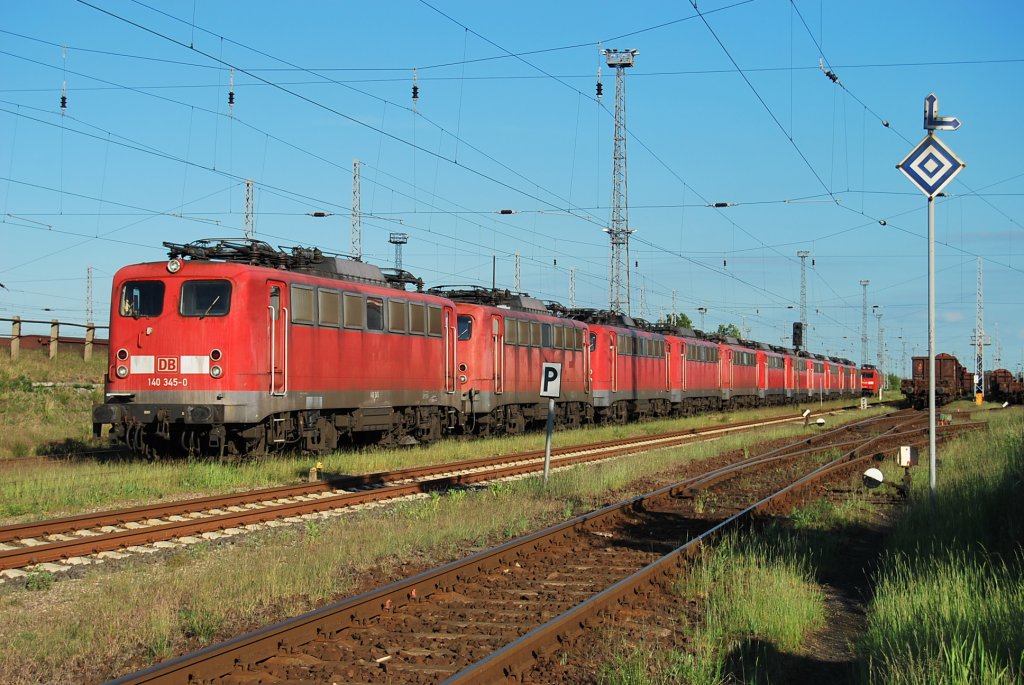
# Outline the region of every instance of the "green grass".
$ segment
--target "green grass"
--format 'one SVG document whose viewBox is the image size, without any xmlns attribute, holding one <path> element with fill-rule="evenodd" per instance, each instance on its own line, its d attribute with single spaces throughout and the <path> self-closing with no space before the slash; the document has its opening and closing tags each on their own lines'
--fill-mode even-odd
<svg viewBox="0 0 1024 685">
<path fill-rule="evenodd" d="M 864 680 L 873 683 L 1015 683 L 1024 679 L 1024 504 L 1024 422 L 1019 412 L 993 412 L 991 435 L 959 441 L 941 454 L 936 503 L 931 507 L 926 471 L 919 469 L 914 485 L 913 506 L 892 537 L 869 613 L 869 629 L 860 646 L 866 664 Z"/>
<path fill-rule="evenodd" d="M 152 463 L 139 460 L 28 465 L 6 474 L 0 485 L 0 523 L 5 523 L 79 513 L 84 511 L 299 482 L 307 477 L 309 468 L 318 461 L 323 463 L 326 474 L 362 474 L 406 467 L 459 461 L 485 456 L 544 449 L 544 433 L 483 440 L 447 440 L 427 447 L 411 449 L 369 449 L 336 453 L 319 457 L 290 455 L 251 460 L 236 464 L 223 464 L 213 461 L 171 461 Z M 673 421 L 660 421 L 559 433 L 554 438 L 555 448 L 621 437 L 639 436 L 708 425 L 726 425 L 734 421 L 773 416 L 792 416 L 798 412 L 793 408 L 776 408 L 753 411 L 734 416 L 708 415 Z M 830 422 L 857 420 L 882 410 L 872 409 L 867 412 L 851 412 Z"/>
<path fill-rule="evenodd" d="M 51 360 L 44 352 L 23 350 L 17 360 L 12 360 L 7 350 L 0 352 L 0 459 L 58 452 L 89 440 L 91 436 L 91 406 L 103 399 L 103 378 L 106 368 L 105 354 L 100 353 L 88 362 L 68 351 Z M 53 387 L 34 387 L 33 383 L 59 383 Z"/>
</svg>

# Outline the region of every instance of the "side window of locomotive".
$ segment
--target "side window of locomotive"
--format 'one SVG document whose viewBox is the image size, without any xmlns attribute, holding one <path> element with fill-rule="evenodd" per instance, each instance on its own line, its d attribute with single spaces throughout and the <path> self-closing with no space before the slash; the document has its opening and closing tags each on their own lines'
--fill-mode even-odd
<svg viewBox="0 0 1024 685">
<path fill-rule="evenodd" d="M 549 349 L 553 347 L 552 330 L 552 325 L 547 323 L 541 323 L 541 346 Z"/>
<path fill-rule="evenodd" d="M 473 318 L 467 315 L 459 315 L 457 318 L 457 325 L 458 341 L 466 341 L 471 340 L 473 331 Z"/>
<path fill-rule="evenodd" d="M 368 330 L 384 330 L 384 325 L 383 301 L 381 298 L 367 297 L 366 302 L 366 325 Z"/>
<path fill-rule="evenodd" d="M 319 289 L 318 292 L 318 307 L 319 323 L 321 326 L 337 328 L 341 326 L 341 294 L 336 291 Z"/>
<path fill-rule="evenodd" d="M 556 325 L 553 329 L 554 336 L 553 343 L 554 348 L 559 349 L 563 349 L 567 346 L 565 343 L 565 336 L 566 330 L 561 326 Z M 571 348 L 571 344 L 567 347 Z"/>
<path fill-rule="evenodd" d="M 518 326 L 516 320 L 506 318 L 505 321 L 505 337 L 504 335 L 505 344 L 512 346 L 517 344 L 518 336 L 517 338 Z"/>
<path fill-rule="evenodd" d="M 163 281 L 128 281 L 122 287 L 119 306 L 119 312 L 121 316 L 130 316 L 135 318 L 144 317 L 153 317 L 158 316 L 162 313 L 165 285 Z"/>
<path fill-rule="evenodd" d="M 594 333 L 590 333 L 589 348 L 591 353 L 594 353 L 596 351 L 597 343 L 597 335 Z"/>
<path fill-rule="evenodd" d="M 389 331 L 397 333 L 405 333 L 407 329 L 406 326 L 407 303 L 403 301 L 388 300 Z"/>
<path fill-rule="evenodd" d="M 442 310 L 439 306 L 428 306 L 428 332 L 429 336 L 442 337 L 444 328 Z"/>
<path fill-rule="evenodd" d="M 424 335 L 427 333 L 426 310 L 426 306 L 419 303 L 410 303 L 410 332 L 419 335 Z"/>
<path fill-rule="evenodd" d="M 292 306 L 291 317 L 292 323 L 312 325 L 315 321 L 314 306 L 314 291 L 312 287 L 307 286 L 291 285 L 291 302 Z"/>
<path fill-rule="evenodd" d="M 353 294 L 346 293 L 343 295 L 344 317 L 344 324 L 346 328 L 362 329 L 365 324 L 365 319 L 366 309 L 361 296 Z"/>
<path fill-rule="evenodd" d="M 533 347 L 541 347 L 541 326 L 540 322 L 529 322 L 530 330 L 530 345 Z"/>
<path fill-rule="evenodd" d="M 183 282 L 181 290 L 180 312 L 183 316 L 204 318 L 205 317 L 219 317 L 226 316 L 230 310 L 231 284 L 226 280 L 191 280 Z"/>
</svg>

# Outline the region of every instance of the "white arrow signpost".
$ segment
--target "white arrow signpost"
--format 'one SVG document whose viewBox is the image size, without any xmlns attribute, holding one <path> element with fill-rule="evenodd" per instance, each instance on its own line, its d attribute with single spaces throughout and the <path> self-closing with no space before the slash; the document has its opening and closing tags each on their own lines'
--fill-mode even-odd
<svg viewBox="0 0 1024 685">
<path fill-rule="evenodd" d="M 560 396 L 561 371 L 562 364 L 558 363 L 544 363 L 542 367 L 540 391 L 540 396 L 549 398 L 544 468 L 544 482 L 546 487 L 548 481 L 550 469 L 550 458 L 554 420 L 555 399 Z"/>
<path fill-rule="evenodd" d="M 936 413 L 935 390 L 935 311 L 934 248 L 934 199 L 958 174 L 966 165 L 934 135 L 934 130 L 957 130 L 962 123 L 954 117 L 938 117 L 939 105 L 937 96 L 933 93 L 925 97 L 924 127 L 929 133 L 897 166 L 928 198 L 928 344 L 929 366 L 929 458 L 930 496 L 933 507 L 936 500 Z"/>
</svg>

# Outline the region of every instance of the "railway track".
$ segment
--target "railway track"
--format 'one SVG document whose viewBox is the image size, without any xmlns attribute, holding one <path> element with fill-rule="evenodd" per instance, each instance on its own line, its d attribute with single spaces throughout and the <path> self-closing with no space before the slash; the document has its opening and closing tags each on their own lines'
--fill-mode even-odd
<svg viewBox="0 0 1024 685">
<path fill-rule="evenodd" d="M 724 531 L 754 516 L 787 510 L 810 485 L 847 474 L 885 448 L 928 440 L 921 415 L 898 414 L 853 424 L 702 473 L 681 482 L 577 518 L 393 584 L 118 679 L 117 685 L 211 682 L 238 684 L 264 682 L 427 683 L 573 682 L 573 654 L 580 640 L 620 612 L 665 612 L 667 599 L 661 589 L 685 569 L 689 558 Z M 712 515 L 695 506 L 699 494 L 713 488 L 718 506 Z M 841 454 L 807 466 L 805 456 L 837 449 Z"/>
<path fill-rule="evenodd" d="M 239 534 L 247 529 L 278 521 L 299 522 L 301 518 L 333 512 L 356 506 L 533 473 L 542 470 L 544 451 L 539 451 L 356 476 L 330 478 L 321 481 L 107 511 L 0 527 L 0 580 L 22 578 L 33 568 L 54 573 L 68 572 L 74 567 L 122 557 L 126 552 L 151 553 L 165 547 Z M 552 466 L 559 468 L 608 459 L 641 451 L 662 449 L 734 432 L 795 422 L 792 416 L 691 429 L 659 435 L 624 439 L 554 450 Z"/>
</svg>

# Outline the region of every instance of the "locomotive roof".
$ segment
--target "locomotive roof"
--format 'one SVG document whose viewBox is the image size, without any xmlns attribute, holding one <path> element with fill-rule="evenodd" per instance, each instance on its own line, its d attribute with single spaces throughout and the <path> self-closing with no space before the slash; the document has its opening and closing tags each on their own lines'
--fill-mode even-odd
<svg viewBox="0 0 1024 685">
<path fill-rule="evenodd" d="M 422 291 L 423 283 L 409 272 L 396 270 L 382 270 L 376 266 L 359 260 L 324 254 L 320 249 L 297 246 L 289 248 L 275 248 L 265 242 L 253 239 L 200 239 L 187 244 L 163 243 L 171 259 L 183 258 L 192 261 L 217 261 L 266 267 L 310 274 L 330 278 L 376 284 L 404 290 L 405 284 L 412 284 Z"/>
<path fill-rule="evenodd" d="M 546 314 L 550 313 L 541 300 L 532 297 L 525 293 L 514 293 L 507 289 L 490 288 L 472 285 L 442 285 L 429 288 L 429 293 L 447 298 L 457 302 L 472 303 L 509 309 L 519 311 Z"/>
</svg>

